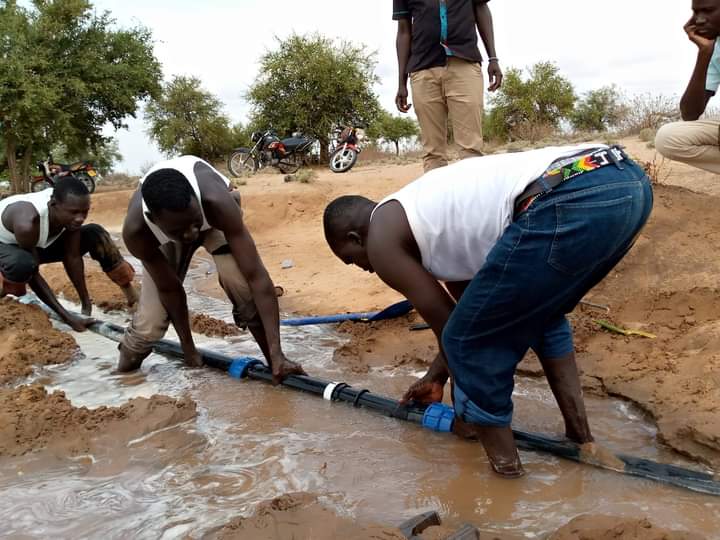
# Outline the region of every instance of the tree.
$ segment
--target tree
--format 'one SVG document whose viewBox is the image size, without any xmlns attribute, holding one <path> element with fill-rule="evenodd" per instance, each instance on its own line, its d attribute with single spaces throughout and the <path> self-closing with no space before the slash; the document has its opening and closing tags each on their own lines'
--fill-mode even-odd
<svg viewBox="0 0 720 540">
<path fill-rule="evenodd" d="M 233 136 L 228 117 L 222 113 L 223 104 L 220 100 L 201 87 L 201 81 L 195 77 L 177 76 L 164 86 L 161 97 L 149 103 L 146 108 L 145 117 L 149 124 L 148 133 L 158 144 L 162 152 L 168 155 L 191 154 L 207 160 L 213 160 L 223 156 L 231 150 L 233 145 Z"/>
<path fill-rule="evenodd" d="M 369 126 L 367 134 L 372 139 L 379 140 L 395 143 L 396 155 L 399 155 L 399 145 L 402 140 L 410 138 L 419 134 L 419 128 L 417 123 L 413 118 L 396 116 L 383 109 L 380 112 L 374 122 Z"/>
<path fill-rule="evenodd" d="M 63 142 L 70 151 L 79 153 L 103 143 L 102 128 L 108 124 L 116 128 L 123 127 L 125 117 L 135 115 L 139 101 L 157 93 L 161 76 L 160 65 L 154 56 L 150 32 L 142 27 L 119 30 L 108 12 L 97 14 L 88 0 L 33 0 L 29 8 L 18 6 L 17 0 L 0 0 L 0 127 L 14 192 L 26 190 L 32 157 L 47 153 L 54 144 Z"/>
<path fill-rule="evenodd" d="M 616 86 L 612 85 L 589 91 L 579 101 L 570 117 L 571 123 L 576 130 L 580 130 L 602 132 L 618 125 L 625 117 L 627 113 L 627 108 L 623 103 L 622 97 Z"/>
<path fill-rule="evenodd" d="M 338 44 L 317 34 L 307 36 L 293 35 L 283 41 L 278 40 L 278 49 L 266 53 L 260 60 L 260 75 L 250 88 L 247 97 L 253 107 L 253 122 L 260 125 L 271 126 L 281 134 L 299 131 L 319 139 L 321 146 L 321 160 L 327 161 L 329 136 L 335 126 L 342 125 L 364 126 L 370 124 L 380 108 L 372 86 L 378 80 L 374 73 L 375 61 L 374 54 L 367 54 L 364 47 L 342 42 Z"/>
<path fill-rule="evenodd" d="M 491 109 L 488 115 L 488 135 L 504 138 L 517 138 L 524 132 L 532 132 L 534 128 L 545 126 L 557 129 L 561 120 L 569 117 L 573 110 L 576 98 L 572 84 L 559 74 L 558 66 L 550 62 L 540 62 L 530 67 L 527 80 L 523 80 L 522 73 L 518 68 L 510 68 L 505 74 L 502 87 L 490 99 Z"/>
</svg>

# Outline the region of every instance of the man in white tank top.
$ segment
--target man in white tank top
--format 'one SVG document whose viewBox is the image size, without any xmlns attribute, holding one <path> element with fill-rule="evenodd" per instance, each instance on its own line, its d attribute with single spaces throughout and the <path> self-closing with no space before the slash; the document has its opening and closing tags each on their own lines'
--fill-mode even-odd
<svg viewBox="0 0 720 540">
<path fill-rule="evenodd" d="M 63 261 L 67 273 L 80 297 L 83 315 L 91 315 L 92 304 L 85 281 L 83 255 L 87 253 L 100 264 L 103 270 L 123 291 L 130 306 L 138 299 L 132 283 L 134 272 L 132 266 L 123 259 L 107 231 L 97 224 L 83 225 L 90 208 L 90 195 L 83 183 L 71 176 L 59 181 L 54 188 L 37 193 L 12 196 L 0 202 L 0 296 L 7 294 L 18 296 L 25 295 L 27 283 L 41 300 L 58 314 L 62 319 L 76 331 L 83 331 L 93 320 L 75 316 L 64 309 L 38 271 L 41 264 Z"/>
<path fill-rule="evenodd" d="M 129 252 L 142 261 L 144 272 L 139 305 L 121 343 L 118 370 L 123 371 L 138 369 L 151 350 L 155 341 L 162 338 L 171 322 L 177 332 L 187 365 L 200 366 L 202 361 L 192 338 L 183 281 L 194 252 L 202 246 L 213 256 L 221 286 L 232 303 L 235 324 L 249 329 L 262 351 L 278 384 L 287 374 L 304 374 L 302 368 L 285 357 L 280 342 L 278 305 L 275 288 L 244 223 L 237 193 L 230 190 L 229 181 L 208 163 L 194 156 L 184 156 L 158 163 L 141 179 L 139 188 L 131 199 L 123 229 L 123 236 Z"/>
<path fill-rule="evenodd" d="M 589 290 L 609 273 L 633 245 L 652 208 L 652 192 L 648 176 L 619 149 L 595 144 L 472 158 L 432 171 L 379 203 L 360 196 L 342 196 L 328 205 L 324 217 L 324 231 L 331 249 L 342 261 L 376 273 L 386 283 L 406 296 L 438 337 L 439 353 L 426 375 L 410 388 L 402 400 L 441 401 L 445 382 L 452 376 L 456 433 L 480 437 L 494 471 L 511 478 L 524 474 L 511 429 L 514 369 L 531 347 L 538 355 L 565 421 L 567 438 L 597 454 L 587 420 L 574 353 L 571 330 L 566 316 Z"/>
</svg>

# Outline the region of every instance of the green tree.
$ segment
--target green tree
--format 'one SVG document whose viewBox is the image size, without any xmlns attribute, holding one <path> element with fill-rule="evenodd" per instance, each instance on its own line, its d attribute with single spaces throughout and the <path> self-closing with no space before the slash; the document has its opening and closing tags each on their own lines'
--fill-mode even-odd
<svg viewBox="0 0 720 540">
<path fill-rule="evenodd" d="M 394 143 L 396 150 L 396 155 L 399 155 L 399 145 L 402 140 L 410 138 L 419 134 L 419 128 L 417 123 L 413 118 L 396 116 L 383 109 L 369 127 L 367 133 L 370 138 L 376 140 L 381 140 Z"/>
<path fill-rule="evenodd" d="M 512 67 L 506 71 L 502 87 L 490 97 L 491 110 L 488 115 L 488 135 L 509 139 L 521 138 L 524 133 L 531 132 L 537 127 L 557 128 L 561 120 L 569 117 L 573 110 L 576 98 L 572 84 L 560 74 L 557 66 L 550 62 L 539 62 L 529 69 L 527 78 L 523 79 L 521 70 Z"/>
<path fill-rule="evenodd" d="M 104 142 L 102 130 L 108 123 L 117 128 L 123 127 L 125 118 L 136 114 L 138 101 L 158 93 L 161 74 L 160 65 L 154 56 L 150 32 L 142 27 L 118 29 L 109 13 L 96 13 L 88 0 L 33 0 L 29 7 L 19 6 L 16 0 L 0 0 L 0 136 L 4 145 L 14 192 L 25 191 L 33 157 L 48 153 L 53 145 L 62 141 L 71 152 L 81 153 Z"/>
<path fill-rule="evenodd" d="M 601 132 L 616 126 L 625 118 L 628 109 L 623 103 L 622 97 L 616 86 L 612 85 L 589 91 L 584 94 L 576 105 L 574 110 L 570 117 L 571 123 L 576 130 L 581 130 Z"/>
<path fill-rule="evenodd" d="M 278 49 L 267 53 L 260 59 L 260 75 L 250 88 L 247 97 L 253 107 L 253 122 L 257 125 L 271 126 L 281 134 L 300 131 L 320 140 L 322 161 L 327 161 L 329 137 L 333 127 L 339 125 L 369 125 L 379 110 L 379 105 L 372 85 L 378 80 L 374 73 L 375 55 L 366 53 L 364 46 L 355 46 L 346 42 L 336 43 L 317 34 L 307 36 L 293 35 L 283 41 L 278 40 Z"/>
<path fill-rule="evenodd" d="M 148 104 L 144 113 L 149 126 L 147 133 L 156 141 L 162 152 L 168 155 L 189 154 L 208 160 L 213 160 L 227 154 L 233 146 L 233 136 L 228 117 L 222 112 L 223 104 L 219 99 L 201 87 L 201 81 L 195 77 L 177 76 L 164 86 L 162 95 Z"/>
</svg>

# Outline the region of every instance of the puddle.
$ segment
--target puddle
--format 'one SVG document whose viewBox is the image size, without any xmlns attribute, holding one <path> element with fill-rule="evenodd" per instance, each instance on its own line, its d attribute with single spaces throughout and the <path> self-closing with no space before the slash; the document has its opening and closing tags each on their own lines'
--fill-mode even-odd
<svg viewBox="0 0 720 540">
<path fill-rule="evenodd" d="M 132 441 L 121 460 L 112 453 L 89 460 L 58 463 L 18 475 L 23 457 L 0 470 L 2 535 L 22 537 L 195 538 L 237 516 L 249 513 L 256 503 L 293 490 L 320 493 L 339 513 L 378 523 L 396 524 L 423 511 L 437 509 L 449 526 L 470 522 L 484 530 L 510 533 L 529 538 L 542 537 L 581 513 L 605 513 L 630 517 L 647 516 L 660 527 L 686 529 L 719 539 L 720 500 L 568 462 L 551 456 L 522 452 L 528 476 L 511 482 L 492 475 L 480 446 L 338 403 L 252 381 L 236 381 L 217 371 L 183 369 L 178 362 L 152 354 L 138 374 L 112 374 L 116 358 L 116 345 L 92 333 L 74 335 L 86 355 L 72 364 L 43 370 L 40 376 L 50 390 L 62 389 L 76 406 L 120 405 L 133 397 L 161 394 L 177 397 L 188 395 L 199 405 L 197 420 Z M 331 360 L 340 338 L 320 327 L 281 329 L 287 357 L 301 361 L 309 373 L 326 379 L 341 380 L 387 395 L 398 397 L 412 380 L 412 372 L 343 374 Z M 690 464 L 657 443 L 653 426 L 638 409 L 622 401 L 588 397 L 587 404 L 595 438 L 616 451 L 683 465 Z M 563 424 L 545 380 L 520 378 L 515 393 L 517 429 L 557 434 Z M 252 339 L 244 334 L 230 340 L 199 338 L 197 343 L 230 355 L 260 355 Z M 227 307 L 222 301 L 192 296 L 189 307 L 227 321 Z M 124 324 L 123 317 L 110 317 L 115 323 Z"/>
</svg>

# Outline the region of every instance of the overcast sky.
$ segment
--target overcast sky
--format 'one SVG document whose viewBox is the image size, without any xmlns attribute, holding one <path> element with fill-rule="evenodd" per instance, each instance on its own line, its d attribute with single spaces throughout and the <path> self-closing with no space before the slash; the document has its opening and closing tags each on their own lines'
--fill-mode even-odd
<svg viewBox="0 0 720 540">
<path fill-rule="evenodd" d="M 121 26 L 143 25 L 151 29 L 156 42 L 155 51 L 167 79 L 174 75 L 193 75 L 201 78 L 204 88 L 221 98 L 232 121 L 246 121 L 248 107 L 242 96 L 258 74 L 258 59 L 266 50 L 275 48 L 275 37 L 283 38 L 294 32 L 302 34 L 317 31 L 328 37 L 341 38 L 365 45 L 368 51 L 377 51 L 377 73 L 381 81 L 376 90 L 384 107 L 394 110 L 397 75 L 394 43 L 396 24 L 391 20 L 392 0 L 358 0 L 354 2 L 321 0 L 95 0 L 96 8 L 110 10 Z M 682 28 L 690 15 L 690 0 L 608 0 L 591 2 L 586 0 L 491 0 L 490 5 L 494 20 L 497 52 L 503 68 L 528 66 L 538 61 L 553 60 L 580 92 L 614 83 L 628 94 L 649 92 L 681 95 L 693 67 L 696 49 L 687 39 Z M 136 120 L 130 120 L 130 129 L 117 132 L 124 160 L 119 168 L 136 174 L 143 164 L 161 158 L 159 151 L 146 136 L 141 112 Z"/>
</svg>

